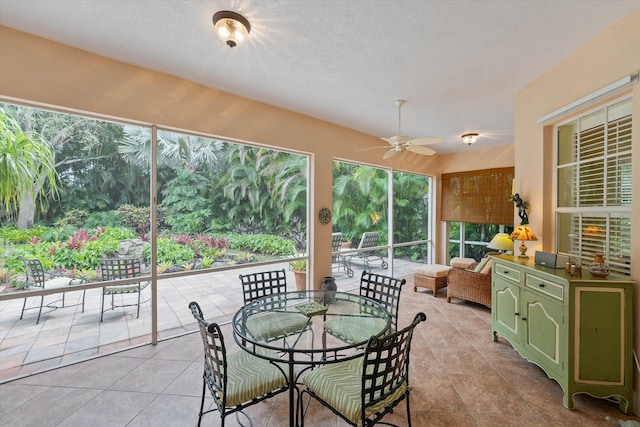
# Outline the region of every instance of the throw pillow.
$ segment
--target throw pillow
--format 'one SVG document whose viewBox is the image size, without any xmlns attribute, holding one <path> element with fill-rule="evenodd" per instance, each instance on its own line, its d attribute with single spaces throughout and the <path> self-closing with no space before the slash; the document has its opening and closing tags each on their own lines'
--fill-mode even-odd
<svg viewBox="0 0 640 427">
<path fill-rule="evenodd" d="M 475 273 L 480 273 L 490 259 L 486 257 L 485 257 L 478 263 L 474 270 Z"/>
<path fill-rule="evenodd" d="M 489 260 L 485 265 L 480 272 L 482 274 L 491 274 L 492 262 L 491 258 L 488 258 Z"/>
</svg>

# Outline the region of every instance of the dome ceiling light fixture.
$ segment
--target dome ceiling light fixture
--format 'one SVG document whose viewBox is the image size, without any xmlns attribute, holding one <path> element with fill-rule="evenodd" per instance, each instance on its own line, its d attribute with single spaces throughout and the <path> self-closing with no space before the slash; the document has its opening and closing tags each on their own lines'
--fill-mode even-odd
<svg viewBox="0 0 640 427">
<path fill-rule="evenodd" d="M 236 46 L 244 43 L 250 31 L 251 26 L 248 20 L 238 13 L 231 11 L 219 11 L 214 14 L 212 19 L 217 37 L 225 44 L 232 48 Z"/>
<path fill-rule="evenodd" d="M 478 134 L 476 133 L 466 133 L 468 134 L 464 134 L 461 136 L 463 143 L 470 146 L 472 144 L 476 142 L 478 138 Z"/>
</svg>

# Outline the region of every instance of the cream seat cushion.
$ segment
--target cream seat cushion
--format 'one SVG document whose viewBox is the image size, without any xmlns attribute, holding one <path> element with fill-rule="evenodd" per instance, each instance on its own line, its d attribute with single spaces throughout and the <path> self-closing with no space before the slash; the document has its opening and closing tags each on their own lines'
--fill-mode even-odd
<svg viewBox="0 0 640 427">
<path fill-rule="evenodd" d="M 467 269 L 477 262 L 475 260 L 474 258 L 469 258 L 455 257 L 451 259 L 450 264 L 451 266 L 456 268 Z"/>
<path fill-rule="evenodd" d="M 415 273 L 421 275 L 435 278 L 444 277 L 448 276 L 448 272 L 454 267 L 437 264 L 429 264 L 431 265 L 426 265 L 419 267 L 415 270 Z"/>
</svg>

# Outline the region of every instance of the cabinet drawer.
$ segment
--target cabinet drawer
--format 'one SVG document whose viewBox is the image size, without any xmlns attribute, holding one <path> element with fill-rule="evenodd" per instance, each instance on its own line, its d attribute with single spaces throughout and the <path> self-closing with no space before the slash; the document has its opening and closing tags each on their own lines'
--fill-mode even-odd
<svg viewBox="0 0 640 427">
<path fill-rule="evenodd" d="M 496 262 L 494 268 L 495 266 L 495 274 L 512 282 L 519 283 L 520 281 L 520 271 L 516 269 L 512 268 L 500 263 Z"/>
<path fill-rule="evenodd" d="M 532 274 L 527 274 L 526 277 L 525 286 L 529 289 L 534 290 L 543 294 L 550 296 L 555 299 L 560 301 L 564 301 L 564 288 L 562 285 L 537 276 Z"/>
</svg>

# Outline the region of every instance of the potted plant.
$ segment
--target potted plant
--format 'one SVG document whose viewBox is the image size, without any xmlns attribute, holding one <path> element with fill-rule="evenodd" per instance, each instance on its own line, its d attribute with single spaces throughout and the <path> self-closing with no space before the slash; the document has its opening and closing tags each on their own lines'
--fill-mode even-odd
<svg viewBox="0 0 640 427">
<path fill-rule="evenodd" d="M 297 260 L 289 262 L 292 269 L 294 274 L 296 284 L 296 288 L 298 291 L 302 291 L 306 290 L 306 279 L 307 261 L 303 259 L 304 260 Z"/>
</svg>

